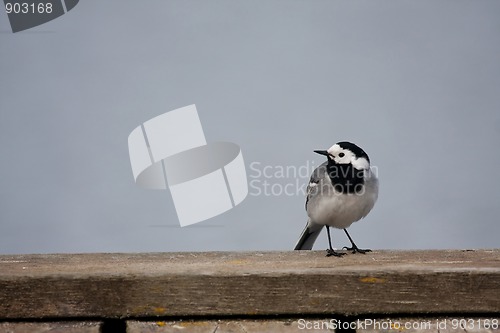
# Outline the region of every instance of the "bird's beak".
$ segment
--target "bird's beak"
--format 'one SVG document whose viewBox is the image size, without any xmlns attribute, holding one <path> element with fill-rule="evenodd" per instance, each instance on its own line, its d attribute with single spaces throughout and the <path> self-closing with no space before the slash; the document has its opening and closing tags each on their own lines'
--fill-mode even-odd
<svg viewBox="0 0 500 333">
<path fill-rule="evenodd" d="M 327 156 L 329 155 L 327 151 L 325 150 L 314 150 L 314 152 L 318 154 Z"/>
</svg>

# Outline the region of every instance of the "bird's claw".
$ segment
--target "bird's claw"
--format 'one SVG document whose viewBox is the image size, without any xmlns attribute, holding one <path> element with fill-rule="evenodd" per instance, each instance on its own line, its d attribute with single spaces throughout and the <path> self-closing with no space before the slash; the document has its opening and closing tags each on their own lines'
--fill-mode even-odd
<svg viewBox="0 0 500 333">
<path fill-rule="evenodd" d="M 354 247 L 344 247 L 341 249 L 345 250 L 350 251 L 354 254 L 357 253 L 365 254 L 372 251 L 371 249 L 360 249 L 356 246 L 352 246 Z"/>
<path fill-rule="evenodd" d="M 328 257 L 333 256 L 337 257 L 341 257 L 347 253 L 341 253 L 337 252 L 332 249 L 327 249 L 326 252 L 327 252 L 326 256 Z"/>
</svg>

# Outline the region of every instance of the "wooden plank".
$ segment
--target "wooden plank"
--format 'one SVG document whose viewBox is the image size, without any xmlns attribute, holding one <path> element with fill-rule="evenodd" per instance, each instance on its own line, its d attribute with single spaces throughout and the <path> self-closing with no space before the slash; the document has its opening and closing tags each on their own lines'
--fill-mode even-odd
<svg viewBox="0 0 500 333">
<path fill-rule="evenodd" d="M 127 321 L 127 333 L 178 333 L 182 332 L 203 333 L 268 333 L 296 333 L 300 332 L 331 333 L 332 331 L 325 327 L 325 329 L 300 329 L 297 320 L 269 320 L 237 320 L 187 321 L 169 321 L 149 322 Z"/>
<path fill-rule="evenodd" d="M 499 325 L 500 319 L 496 317 L 456 318 L 440 317 L 442 318 L 376 318 L 356 319 L 351 322 L 339 319 L 328 318 L 275 320 L 276 319 L 262 320 L 213 320 L 209 321 L 199 320 L 145 322 L 137 321 L 127 321 L 127 333 L 160 333 L 167 332 L 171 333 L 182 332 L 205 333 L 266 333 L 296 333 L 303 332 L 326 333 L 332 332 L 338 329 L 343 330 L 351 329 L 359 333 L 440 333 L 500 333 Z"/>
<path fill-rule="evenodd" d="M 455 250 L 451 251 L 378 251 L 364 255 L 350 254 L 342 258 L 326 257 L 323 251 L 174 253 L 126 254 L 72 254 L 0 256 L 0 318 L 68 318 L 75 317 L 98 318 L 213 316 L 296 315 L 321 315 L 418 314 L 441 313 L 486 314 L 500 311 L 500 250 L 485 250 L 469 251 Z"/>
<path fill-rule="evenodd" d="M 24 333 L 28 332 L 33 333 L 81 333 L 101 333 L 101 323 L 97 322 L 54 322 L 40 323 L 14 322 L 16 323 L 8 322 L 0 323 L 0 332 L 7 333 Z"/>
<path fill-rule="evenodd" d="M 150 322 L 128 321 L 127 324 L 127 333 L 162 333 L 166 332 L 171 333 L 183 332 L 198 333 L 211 333 L 216 332 L 217 328 L 217 321 L 181 321 L 183 322 L 174 321 L 164 322 L 166 321 Z"/>
</svg>

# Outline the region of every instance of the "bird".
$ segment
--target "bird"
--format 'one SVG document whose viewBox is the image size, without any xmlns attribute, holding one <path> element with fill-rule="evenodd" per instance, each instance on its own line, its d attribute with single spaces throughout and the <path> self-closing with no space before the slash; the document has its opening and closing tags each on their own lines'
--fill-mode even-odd
<svg viewBox="0 0 500 333">
<path fill-rule="evenodd" d="M 330 227 L 343 229 L 352 246 L 342 248 L 353 253 L 366 253 L 372 251 L 368 249 L 360 249 L 353 241 L 347 230 L 351 224 L 362 219 L 367 216 L 374 206 L 378 198 L 379 181 L 376 174 L 371 170 L 369 157 L 365 151 L 355 144 L 347 141 L 342 141 L 336 143 L 326 150 L 314 150 L 315 153 L 326 156 L 327 160 L 319 166 L 312 172 L 308 186 L 305 206 L 308 217 L 307 223 L 296 245 L 294 250 L 311 250 L 317 238 L 325 225 L 329 244 L 326 255 L 340 257 L 347 253 L 335 251 L 332 246 Z"/>
</svg>

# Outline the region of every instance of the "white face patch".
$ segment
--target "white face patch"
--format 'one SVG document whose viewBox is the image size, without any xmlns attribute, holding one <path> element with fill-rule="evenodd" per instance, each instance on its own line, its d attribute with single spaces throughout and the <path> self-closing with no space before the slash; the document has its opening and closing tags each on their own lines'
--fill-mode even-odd
<svg viewBox="0 0 500 333">
<path fill-rule="evenodd" d="M 369 169 L 369 163 L 367 159 L 363 157 L 357 158 L 355 154 L 351 151 L 349 149 L 345 149 L 341 148 L 338 144 L 335 144 L 327 150 L 328 153 L 333 160 L 338 164 L 351 164 L 358 170 L 365 170 Z"/>
<path fill-rule="evenodd" d="M 336 163 L 339 163 L 340 159 L 343 159 L 338 154 L 345 151 L 337 144 L 332 145 L 327 151 L 331 158 L 335 160 Z"/>
</svg>

